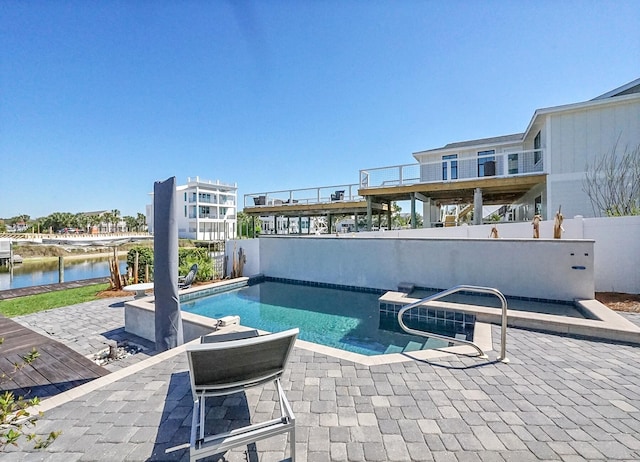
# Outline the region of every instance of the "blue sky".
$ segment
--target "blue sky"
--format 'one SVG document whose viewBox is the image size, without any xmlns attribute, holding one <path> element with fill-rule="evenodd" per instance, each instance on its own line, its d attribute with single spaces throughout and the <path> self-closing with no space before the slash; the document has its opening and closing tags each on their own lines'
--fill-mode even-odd
<svg viewBox="0 0 640 462">
<path fill-rule="evenodd" d="M 523 132 L 535 109 L 588 100 L 640 76 L 640 1 L 260 1 L 0 1 L 0 218 L 26 214 L 34 218 L 53 213 L 119 209 L 123 215 L 143 214 L 155 181 L 175 176 L 180 185 L 190 176 L 238 184 L 240 206 L 245 193 L 357 183 L 359 169 L 413 163 L 412 153 L 451 142 Z"/>
</svg>

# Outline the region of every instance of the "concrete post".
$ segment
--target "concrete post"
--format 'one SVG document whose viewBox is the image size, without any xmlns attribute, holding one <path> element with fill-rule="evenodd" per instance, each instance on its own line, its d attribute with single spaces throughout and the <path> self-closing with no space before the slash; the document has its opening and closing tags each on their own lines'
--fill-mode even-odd
<svg viewBox="0 0 640 462">
<path fill-rule="evenodd" d="M 415 193 L 411 192 L 413 193 L 410 193 L 411 205 L 410 215 L 411 221 L 411 226 L 412 230 L 417 228 L 416 208 L 415 199 L 416 201 Z"/>
<path fill-rule="evenodd" d="M 474 193 L 474 225 L 482 225 L 482 215 L 483 205 L 482 192 L 481 188 L 475 188 Z"/>
</svg>

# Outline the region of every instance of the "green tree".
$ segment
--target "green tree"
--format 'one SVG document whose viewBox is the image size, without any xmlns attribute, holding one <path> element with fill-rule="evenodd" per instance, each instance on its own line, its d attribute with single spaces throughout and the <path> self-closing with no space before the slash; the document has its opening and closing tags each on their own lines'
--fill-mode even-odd
<svg viewBox="0 0 640 462">
<path fill-rule="evenodd" d="M 138 253 L 138 278 L 141 282 L 145 280 L 146 266 L 149 265 L 149 275 L 152 280 L 153 278 L 153 272 L 154 256 L 153 249 L 142 246 L 135 246 L 128 251 L 127 256 L 127 269 L 133 272 L 134 268 L 135 258 L 136 253 Z"/>
<path fill-rule="evenodd" d="M 121 216 L 121 212 L 117 209 L 113 209 L 111 212 L 112 220 L 113 226 L 114 224 L 113 232 L 118 232 L 118 224 L 120 220 Z"/>
<path fill-rule="evenodd" d="M 42 223 L 44 230 L 54 232 L 58 231 L 65 228 L 71 227 L 75 216 L 70 213 L 66 212 L 55 212 L 44 218 Z"/>
<path fill-rule="evenodd" d="M 88 216 L 88 227 L 92 228 L 94 227 L 98 227 L 101 223 L 101 219 L 99 215 L 95 214 Z"/>
<path fill-rule="evenodd" d="M 112 231 L 112 224 L 114 221 L 114 217 L 112 212 L 104 212 L 101 217 L 103 222 L 106 224 L 107 229 L 107 233 L 113 232 Z"/>
<path fill-rule="evenodd" d="M 137 221 L 135 217 L 131 216 L 124 216 L 123 219 L 125 222 L 127 229 L 128 232 L 135 231 L 137 228 Z"/>
<path fill-rule="evenodd" d="M 251 221 L 252 221 L 251 217 L 243 212 L 237 212 L 237 236 L 240 238 L 246 238 L 251 237 Z"/>
<path fill-rule="evenodd" d="M 186 275 L 193 264 L 198 264 L 198 271 L 196 275 L 196 281 L 203 282 L 210 281 L 222 275 L 215 274 L 213 266 L 213 261 L 207 248 L 180 248 L 178 261 L 179 267 L 179 273 L 182 275 Z"/>
<path fill-rule="evenodd" d="M 136 226 L 136 230 L 141 232 L 146 230 L 146 217 L 145 215 L 141 213 L 137 213 L 136 219 L 137 223 Z"/>
<path fill-rule="evenodd" d="M 86 215 L 82 213 L 77 213 L 75 216 L 75 224 L 77 228 L 82 230 L 86 232 L 87 230 L 88 232 L 89 217 Z"/>
</svg>

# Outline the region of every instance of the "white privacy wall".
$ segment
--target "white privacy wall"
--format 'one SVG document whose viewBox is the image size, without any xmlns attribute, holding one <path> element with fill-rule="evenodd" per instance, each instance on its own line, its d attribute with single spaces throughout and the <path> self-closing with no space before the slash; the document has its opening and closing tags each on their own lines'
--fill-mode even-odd
<svg viewBox="0 0 640 462">
<path fill-rule="evenodd" d="M 564 220 L 562 239 L 586 239 L 595 241 L 594 248 L 594 276 L 596 292 L 616 292 L 636 294 L 640 293 L 640 216 L 626 216 L 628 217 L 573 218 Z M 494 225 L 468 226 L 445 228 L 435 228 L 367 233 L 359 233 L 360 237 L 448 237 L 471 238 L 487 238 L 493 226 L 497 227 L 500 238 L 532 238 L 533 232 L 532 222 L 507 223 L 499 222 Z M 545 220 L 540 223 L 540 238 L 552 238 L 554 220 Z"/>
<path fill-rule="evenodd" d="M 365 239 L 350 236 L 326 238 L 320 237 L 266 237 L 260 237 L 260 272 L 268 276 L 363 287 L 396 290 L 399 283 L 408 282 L 418 286 L 445 289 L 461 284 L 495 287 L 507 295 L 559 300 L 590 299 L 594 297 L 593 242 L 572 240 L 452 239 L 424 238 L 377 238 Z"/>
<path fill-rule="evenodd" d="M 347 284 L 396 289 L 397 280 L 439 288 L 449 288 L 443 283 L 455 280 L 454 284 L 470 283 L 481 276 L 496 281 L 495 287 L 510 287 L 522 278 L 521 286 L 536 295 L 525 295 L 540 298 L 550 297 L 539 293 L 546 284 L 570 284 L 570 280 L 542 281 L 543 285 L 528 287 L 537 279 L 555 279 L 554 272 L 568 263 L 554 260 L 555 256 L 540 252 L 554 247 L 544 242 L 574 244 L 573 240 L 586 239 L 592 248 L 589 253 L 592 260 L 586 271 L 574 270 L 569 272 L 581 288 L 585 279 L 595 286 L 589 290 L 640 294 L 640 216 L 629 217 L 564 219 L 562 240 L 552 240 L 554 221 L 543 221 L 540 228 L 541 240 L 532 240 L 532 223 L 497 223 L 500 239 L 487 239 L 492 225 L 468 226 L 347 234 L 336 238 L 334 234 L 315 237 L 292 237 L 276 236 L 250 240 L 231 241 L 226 244 L 229 256 L 235 241 L 238 247 L 244 247 L 247 255 L 244 275 L 248 276 L 260 273 L 295 279 L 346 284 L 336 279 L 374 281 L 370 283 L 351 282 Z M 365 245 L 366 241 L 397 240 L 401 242 L 426 237 L 433 238 L 431 243 L 406 245 L 396 244 L 381 245 L 377 243 Z M 339 241 L 333 245 L 303 247 L 295 242 L 301 240 L 316 240 Z M 466 282 L 458 279 L 464 268 L 468 268 L 470 278 Z M 557 258 L 567 258 L 563 247 Z M 514 296 L 523 294 L 507 292 L 506 288 L 504 292 Z M 407 250 L 416 251 L 416 255 L 407 254 Z M 408 270 L 418 265 L 418 272 Z M 446 245 L 448 238 L 455 238 Z"/>
</svg>

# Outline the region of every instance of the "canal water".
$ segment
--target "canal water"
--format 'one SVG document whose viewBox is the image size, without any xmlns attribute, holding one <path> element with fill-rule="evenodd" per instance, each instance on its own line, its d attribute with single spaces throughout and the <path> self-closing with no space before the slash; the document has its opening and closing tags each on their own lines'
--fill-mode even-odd
<svg viewBox="0 0 640 462">
<path fill-rule="evenodd" d="M 58 260 L 52 261 L 40 262 L 27 262 L 14 265 L 13 271 L 4 266 L 0 266 L 0 290 L 5 290 L 47 284 L 54 284 L 59 282 Z M 109 264 L 107 258 L 89 258 L 85 259 L 64 259 L 64 282 L 105 277 L 110 276 Z M 119 260 L 121 274 L 126 274 L 126 256 Z"/>
</svg>

